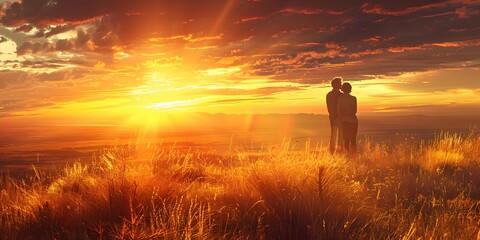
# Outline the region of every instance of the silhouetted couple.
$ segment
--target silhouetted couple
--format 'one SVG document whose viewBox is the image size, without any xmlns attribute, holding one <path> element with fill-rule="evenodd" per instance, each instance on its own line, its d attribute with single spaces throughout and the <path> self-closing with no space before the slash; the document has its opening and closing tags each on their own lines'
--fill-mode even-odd
<svg viewBox="0 0 480 240">
<path fill-rule="evenodd" d="M 326 95 L 326 101 L 328 110 L 331 129 L 330 148 L 331 153 L 344 148 L 347 151 L 356 151 L 356 139 L 358 128 L 358 120 L 356 116 L 357 110 L 357 98 L 351 95 L 352 87 L 349 83 L 342 83 L 342 78 L 337 77 L 330 81 L 333 89 Z"/>
</svg>

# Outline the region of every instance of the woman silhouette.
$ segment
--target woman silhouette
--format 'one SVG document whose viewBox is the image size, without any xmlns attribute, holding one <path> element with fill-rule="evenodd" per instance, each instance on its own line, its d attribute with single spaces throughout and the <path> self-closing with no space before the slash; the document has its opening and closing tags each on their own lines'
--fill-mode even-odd
<svg viewBox="0 0 480 240">
<path fill-rule="evenodd" d="M 355 97 L 350 94 L 352 90 L 352 86 L 348 83 L 344 83 L 341 88 L 343 94 L 338 98 L 337 107 L 337 112 L 342 124 L 343 133 L 344 137 L 344 146 L 347 151 L 355 151 L 357 146 L 356 145 L 356 139 L 358 128 L 358 120 L 356 115 L 357 111 L 357 101 L 356 97 Z"/>
</svg>

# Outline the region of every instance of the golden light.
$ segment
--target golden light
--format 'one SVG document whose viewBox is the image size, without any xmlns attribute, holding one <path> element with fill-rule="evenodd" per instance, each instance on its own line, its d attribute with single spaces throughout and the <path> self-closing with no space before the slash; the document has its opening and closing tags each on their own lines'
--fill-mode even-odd
<svg viewBox="0 0 480 240">
<path fill-rule="evenodd" d="M 192 107 L 199 103 L 199 101 L 203 99 L 201 98 L 196 98 L 198 99 L 186 100 L 181 100 L 162 102 L 154 103 L 147 105 L 147 108 L 160 110 L 161 109 L 165 109 L 182 110 L 189 109 L 189 107 Z"/>
<path fill-rule="evenodd" d="M 233 67 L 229 68 L 218 68 L 203 70 L 201 72 L 208 76 L 218 76 L 230 74 L 241 71 L 241 68 L 239 67 Z"/>
</svg>

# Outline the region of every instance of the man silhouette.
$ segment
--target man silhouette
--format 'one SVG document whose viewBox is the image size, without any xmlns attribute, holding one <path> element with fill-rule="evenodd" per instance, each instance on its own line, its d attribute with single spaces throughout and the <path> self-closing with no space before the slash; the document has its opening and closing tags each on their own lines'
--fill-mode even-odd
<svg viewBox="0 0 480 240">
<path fill-rule="evenodd" d="M 330 152 L 334 154 L 337 144 L 340 148 L 342 140 L 342 125 L 339 117 L 337 111 L 337 105 L 338 99 L 342 94 L 340 90 L 342 86 L 342 78 L 336 77 L 331 80 L 331 85 L 333 89 L 326 95 L 326 102 L 329 115 L 330 125 L 331 129 L 330 146 Z"/>
</svg>

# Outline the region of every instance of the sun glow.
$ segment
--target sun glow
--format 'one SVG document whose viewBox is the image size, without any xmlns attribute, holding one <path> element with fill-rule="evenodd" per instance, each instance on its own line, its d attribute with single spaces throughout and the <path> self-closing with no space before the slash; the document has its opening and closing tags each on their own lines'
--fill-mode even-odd
<svg viewBox="0 0 480 240">
<path fill-rule="evenodd" d="M 231 68 L 219 68 L 209 69 L 201 71 L 203 73 L 208 76 L 218 76 L 230 74 L 241 71 L 241 68 L 239 67 L 233 67 Z"/>
<path fill-rule="evenodd" d="M 147 106 L 147 108 L 156 109 L 173 109 L 177 110 L 184 109 L 189 109 L 189 107 L 192 107 L 198 104 L 201 99 L 202 101 L 202 98 L 197 98 L 199 99 L 185 100 L 181 100 L 162 102 L 154 103 Z"/>
</svg>

